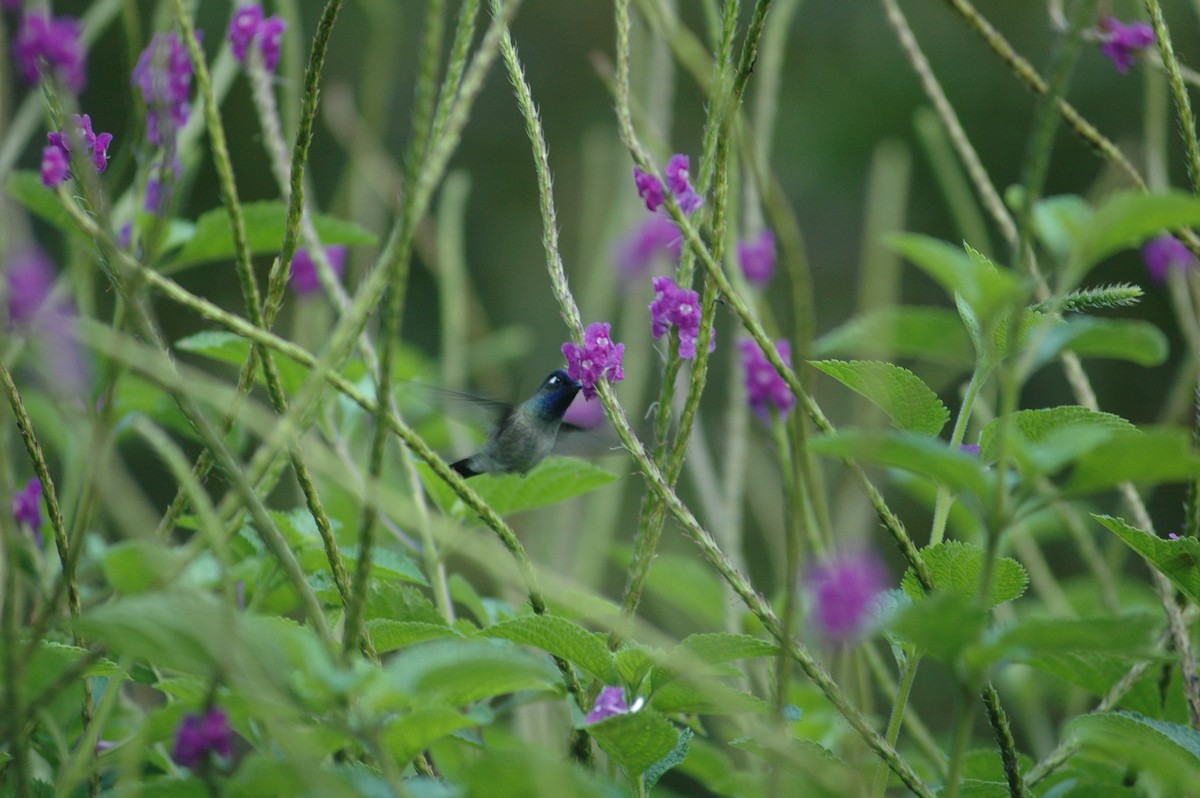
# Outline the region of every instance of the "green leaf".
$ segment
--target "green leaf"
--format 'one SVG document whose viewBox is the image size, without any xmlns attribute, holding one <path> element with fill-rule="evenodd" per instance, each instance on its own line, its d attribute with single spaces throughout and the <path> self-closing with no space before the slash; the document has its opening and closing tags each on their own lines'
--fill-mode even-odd
<svg viewBox="0 0 1200 798">
<path fill-rule="evenodd" d="M 413 644 L 444 637 L 462 637 L 461 633 L 451 627 L 421 621 L 399 621 L 388 618 L 377 618 L 368 621 L 367 626 L 373 644 L 377 653 L 384 654 Z"/>
<path fill-rule="evenodd" d="M 810 450 L 816 453 L 861 462 L 890 466 L 915 473 L 947 486 L 956 492 L 982 496 L 988 492 L 990 481 L 977 457 L 952 449 L 943 441 L 926 436 L 902 432 L 867 432 L 855 430 L 843 430 L 831 435 L 820 435 L 810 441 Z"/>
<path fill-rule="evenodd" d="M 487 503 L 502 516 L 548 506 L 591 492 L 616 480 L 618 476 L 580 459 L 554 456 L 547 458 L 526 475 L 512 474 L 482 474 L 472 479 L 471 485 Z M 465 517 L 470 513 L 456 498 L 451 510 L 458 516 Z M 430 472 L 430 477 L 437 482 L 442 482 Z"/>
<path fill-rule="evenodd" d="M 1143 366 L 1156 366 L 1164 363 L 1170 350 L 1166 336 L 1153 324 L 1139 320 L 1111 319 L 1080 317 L 1056 323 L 1042 339 L 1035 361 L 1035 368 L 1048 362 L 1063 351 L 1070 351 L 1082 358 L 1101 358 L 1125 360 Z"/>
<path fill-rule="evenodd" d="M 1144 614 L 1078 620 L 1072 619 L 1024 618 L 1011 625 L 992 630 L 978 654 L 978 662 L 982 664 L 1007 659 L 1027 660 L 1040 655 L 1065 651 L 1080 652 L 1109 652 L 1135 654 L 1148 650 L 1157 632 L 1156 620 Z"/>
<path fill-rule="evenodd" d="M 1072 279 L 1077 281 L 1096 264 L 1118 251 L 1137 246 L 1148 239 L 1165 231 L 1200 225 L 1200 200 L 1182 192 L 1155 194 L 1128 191 L 1114 193 L 1098 208 L 1077 239 L 1078 252 L 1073 260 Z"/>
<path fill-rule="evenodd" d="M 553 655 L 574 663 L 602 682 L 610 683 L 616 680 L 616 670 L 613 656 L 605 642 L 605 637 L 591 632 L 576 624 L 561 617 L 545 615 L 533 615 L 506 621 L 481 630 L 480 635 L 502 638 L 539 648 Z"/>
<path fill-rule="evenodd" d="M 926 361 L 967 368 L 973 363 L 972 346 L 958 314 L 946 308 L 930 307 L 888 306 L 858 315 L 813 342 L 813 353 L 823 357 L 835 355 L 870 356 L 883 350 L 891 356 L 919 358 Z"/>
<path fill-rule="evenodd" d="M 1057 407 L 1017 411 L 1009 418 L 1008 427 L 1013 434 L 1014 453 L 1025 466 L 1039 474 L 1052 474 L 1069 462 L 1077 458 L 1111 438 L 1118 431 L 1136 432 L 1136 426 L 1118 415 L 1096 411 L 1080 406 L 1066 405 Z M 986 462 L 995 462 L 998 455 L 998 436 L 1001 426 L 1000 419 L 994 419 L 985 426 L 980 438 L 980 456 Z"/>
<path fill-rule="evenodd" d="M 205 262 L 232 259 L 236 254 L 227 210 L 221 207 L 203 213 L 196 221 L 195 235 L 162 267 L 167 272 Z M 249 247 L 252 255 L 278 254 L 283 239 L 287 213 L 287 204 L 278 201 L 242 203 Z M 376 243 L 376 236 L 356 224 L 325 215 L 318 215 L 313 219 L 321 244 L 372 245 Z"/>
<path fill-rule="evenodd" d="M 887 362 L 877 361 L 849 361 L 826 360 L 810 361 L 811 365 L 836 379 L 847 387 L 866 398 L 885 412 L 895 427 L 905 431 L 936 436 L 949 420 L 949 412 L 936 393 L 911 371 Z"/>
<path fill-rule="evenodd" d="M 670 670 L 657 667 L 652 670 L 651 682 L 654 687 L 649 706 L 663 713 L 714 714 L 739 714 L 746 713 L 771 714 L 772 707 L 757 697 L 737 689 L 717 679 L 695 672 L 686 673 L 678 676 Z"/>
<path fill-rule="evenodd" d="M 467 789 L 466 794 L 457 791 L 451 795 L 442 794 L 434 798 L 564 798 L 617 798 L 628 795 L 628 789 L 619 789 L 553 751 L 528 747 L 505 746 L 496 749 L 482 752 L 470 761 L 462 780 Z"/>
<path fill-rule="evenodd" d="M 244 365 L 250 354 L 252 342 L 231 332 L 214 330 L 199 332 L 175 342 L 176 349 L 197 354 L 221 362 L 237 366 Z M 309 373 L 309 368 L 275 352 L 274 361 L 280 376 L 280 381 L 286 393 L 293 394 L 299 390 Z M 265 380 L 259 368 L 257 379 L 261 384 Z"/>
<path fill-rule="evenodd" d="M 674 651 L 683 652 L 707 664 L 717 664 L 738 659 L 777 655 L 779 650 L 775 643 L 748 635 L 729 633 L 698 633 L 689 636 L 680 642 Z"/>
<path fill-rule="evenodd" d="M 384 743 L 398 762 L 409 762 L 435 741 L 464 728 L 478 725 L 478 721 L 459 711 L 446 706 L 419 707 L 395 719 L 383 732 Z"/>
<path fill-rule="evenodd" d="M 586 727 L 588 732 L 602 749 L 618 762 L 629 776 L 639 776 L 673 751 L 679 743 L 679 734 L 672 723 L 664 716 L 652 710 L 644 708 L 638 711 L 615 716 Z"/>
<path fill-rule="evenodd" d="M 429 584 L 417 562 L 404 553 L 392 548 L 377 547 L 372 550 L 371 575 L 373 579 L 385 581 L 400 581 L 425 586 Z M 352 569 L 358 562 L 359 546 L 344 546 L 342 549 L 348 569 Z"/>
<path fill-rule="evenodd" d="M 938 591 L 923 598 L 898 614 L 890 624 L 890 631 L 904 641 L 935 658 L 947 662 L 954 662 L 962 652 L 979 640 L 987 621 L 986 613 L 972 600 L 964 600 L 963 596 L 950 592 Z"/>
<path fill-rule="evenodd" d="M 690 742 L 694 735 L 692 728 L 685 727 L 680 730 L 678 743 L 675 748 L 664 757 L 647 769 L 644 776 L 647 793 L 667 771 L 683 763 L 687 758 L 690 748 Z"/>
<path fill-rule="evenodd" d="M 980 593 L 984 552 L 979 546 L 960 541 L 947 541 L 920 550 L 936 589 L 963 598 L 976 598 Z M 1001 557 L 995 561 L 990 588 L 989 608 L 1016 599 L 1024 593 L 1028 583 L 1028 576 L 1023 566 L 1013 558 Z M 910 567 L 902 578 L 901 587 L 918 605 L 925 594 L 914 571 Z"/>
<path fill-rule="evenodd" d="M 963 248 L 926 236 L 905 233 L 888 236 L 887 242 L 890 247 L 921 269 L 952 295 L 960 295 L 985 326 L 994 313 L 1004 306 L 1013 304 L 1026 293 L 1021 280 L 1010 271 L 998 267 L 974 251 L 965 252 Z"/>
<path fill-rule="evenodd" d="M 1075 195 L 1063 195 L 1043 199 L 1035 203 L 1032 214 L 1035 231 L 1044 246 L 1061 260 L 1066 261 L 1082 236 L 1093 215 L 1092 209 L 1083 199 Z"/>
<path fill-rule="evenodd" d="M 121 542 L 107 548 L 102 558 L 102 567 L 106 580 L 116 591 L 126 594 L 141 593 L 166 587 L 178 578 L 180 569 L 188 557 L 180 550 L 169 548 L 156 541 L 148 539 L 136 539 Z"/>
<path fill-rule="evenodd" d="M 1083 688 L 1098 697 L 1106 695 L 1116 683 L 1126 677 L 1132 667 L 1138 662 L 1138 658 L 1122 654 L 1091 651 L 1048 651 L 1022 660 L 1029 666 L 1058 677 Z M 1160 703 L 1157 677 L 1152 668 L 1148 675 L 1137 681 L 1121 701 L 1122 708 L 1158 712 Z"/>
<path fill-rule="evenodd" d="M 1130 525 L 1122 519 L 1113 516 L 1092 514 L 1093 518 L 1108 528 L 1139 554 L 1153 567 L 1165 576 L 1194 603 L 1200 604 L 1200 540 L 1193 537 L 1184 537 L 1174 540 L 1160 538 L 1146 531 Z"/>
<path fill-rule="evenodd" d="M 1082 744 L 1085 750 L 1139 768 L 1140 776 L 1158 783 L 1167 795 L 1196 795 L 1196 787 L 1200 782 L 1200 733 L 1187 727 L 1126 712 L 1088 713 L 1070 721 L 1067 735 Z"/>
<path fill-rule="evenodd" d="M 559 688 L 561 677 L 547 657 L 537 657 L 500 640 L 466 639 L 444 639 L 432 641 L 400 651 L 384 668 L 395 690 L 414 699 L 457 706 L 501 694 L 526 690 L 553 690 Z"/>
<path fill-rule="evenodd" d="M 83 237 L 83 233 L 59 200 L 56 192 L 48 188 L 42 183 L 40 173 L 32 171 L 14 171 L 9 178 L 6 188 L 8 194 L 32 213 L 59 230 L 69 234 Z"/>
<path fill-rule="evenodd" d="M 1129 481 L 1144 485 L 1187 481 L 1200 475 L 1200 458 L 1192 447 L 1191 435 L 1188 430 L 1175 427 L 1162 427 L 1149 429 L 1117 432 L 1108 439 L 1086 452 L 1079 458 L 1069 479 L 1063 487 L 1064 495 L 1079 496 L 1115 487 L 1122 482 Z"/>
<path fill-rule="evenodd" d="M 651 649 L 641 645 L 632 643 L 626 643 L 615 653 L 615 659 L 621 683 L 636 686 L 640 685 L 653 668 L 655 661 L 663 658 L 662 652 L 656 649 Z"/>
</svg>

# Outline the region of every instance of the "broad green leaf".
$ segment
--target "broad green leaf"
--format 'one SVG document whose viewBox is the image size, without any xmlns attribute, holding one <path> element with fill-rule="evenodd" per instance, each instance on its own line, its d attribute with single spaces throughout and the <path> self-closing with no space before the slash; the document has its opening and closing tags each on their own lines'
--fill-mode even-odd
<svg viewBox="0 0 1200 798">
<path fill-rule="evenodd" d="M 1078 252 L 1073 260 L 1073 281 L 1078 281 L 1095 265 L 1116 252 L 1133 247 L 1162 232 L 1200 224 L 1200 200 L 1181 192 L 1154 194 L 1127 191 L 1114 193 L 1098 207 L 1078 239 Z"/>
<path fill-rule="evenodd" d="M 1082 652 L 1111 652 L 1135 655 L 1148 649 L 1157 633 L 1157 621 L 1145 615 L 1131 615 L 1114 618 L 1074 619 L 1024 618 L 1011 625 L 991 630 L 977 655 L 977 662 L 982 663 L 1011 659 L 1023 661 L 1040 655 L 1065 651 Z"/>
<path fill-rule="evenodd" d="M 502 516 L 552 505 L 593 491 L 616 480 L 618 476 L 580 459 L 554 456 L 546 459 L 524 476 L 517 474 L 482 474 L 472 479 L 471 485 L 487 503 Z M 452 510 L 462 518 L 470 513 L 456 499 Z"/>
<path fill-rule="evenodd" d="M 218 361 L 238 366 L 242 366 L 248 359 L 251 349 L 250 341 L 231 332 L 220 330 L 211 330 L 193 334 L 176 342 L 175 347 L 180 350 L 197 354 Z M 294 394 L 302 385 L 309 372 L 309 368 L 275 352 L 274 361 L 280 376 L 280 381 L 287 394 Z M 260 368 L 257 378 L 261 384 L 264 379 Z"/>
<path fill-rule="evenodd" d="M 1034 367 L 1045 364 L 1063 351 L 1070 351 L 1082 358 L 1103 358 L 1125 360 L 1144 366 L 1156 366 L 1166 361 L 1169 349 L 1167 338 L 1155 325 L 1141 320 L 1076 317 L 1055 324 L 1041 340 Z"/>
<path fill-rule="evenodd" d="M 521 650 L 504 641 L 476 639 L 441 639 L 411 647 L 399 653 L 384 667 L 393 687 L 402 694 L 426 703 L 434 701 L 457 707 L 500 694 L 528 690 L 555 690 L 560 686 L 561 677 L 548 658 L 536 656 Z"/>
<path fill-rule="evenodd" d="M 645 785 L 648 792 L 668 770 L 681 764 L 687 759 L 690 748 L 690 742 L 694 735 L 692 728 L 685 727 L 680 730 L 678 743 L 675 748 L 662 759 L 655 763 L 645 771 Z"/>
<path fill-rule="evenodd" d="M 466 792 L 457 791 L 451 795 L 435 795 L 428 798 L 565 798 L 620 798 L 629 794 L 627 789 L 618 788 L 572 762 L 555 751 L 530 746 L 520 747 L 509 745 L 482 752 L 468 764 L 462 779 Z"/>
<path fill-rule="evenodd" d="M 921 550 L 921 555 L 928 568 L 935 588 L 962 598 L 974 598 L 980 595 L 984 551 L 978 546 L 960 541 L 947 541 Z M 1000 557 L 995 562 L 991 582 L 989 608 L 1021 597 L 1028 584 L 1028 576 L 1023 566 L 1012 558 Z M 924 595 L 924 591 L 914 571 L 910 567 L 902 577 L 901 587 L 918 605 Z"/>
<path fill-rule="evenodd" d="M 936 393 L 911 371 L 887 362 L 879 361 L 849 361 L 825 360 L 809 361 L 811 365 L 836 379 L 847 387 L 866 398 L 885 412 L 896 427 L 902 430 L 936 437 L 949 419 L 949 412 Z"/>
<path fill-rule="evenodd" d="M 700 633 L 687 636 L 675 649 L 708 664 L 716 664 L 746 658 L 777 655 L 779 650 L 777 645 L 770 641 L 748 635 L 729 633 Z"/>
<path fill-rule="evenodd" d="M 196 221 L 195 234 L 163 267 L 167 272 L 205 262 L 230 259 L 235 256 L 234 242 L 227 212 L 224 208 L 216 208 L 202 214 Z M 248 242 L 252 255 L 278 254 L 283 239 L 287 213 L 287 205 L 279 201 L 263 201 L 242 204 Z M 313 219 L 321 244 L 370 245 L 376 244 L 376 236 L 356 224 L 325 215 L 318 215 Z"/>
<path fill-rule="evenodd" d="M 1060 261 L 1066 261 L 1082 236 L 1093 215 L 1092 209 L 1083 199 L 1075 195 L 1063 195 L 1043 199 L 1035 203 L 1032 216 L 1035 231 L 1045 247 L 1057 256 Z"/>
<path fill-rule="evenodd" d="M 1009 429 L 1013 433 L 1014 453 L 1022 463 L 1039 474 L 1052 474 L 1069 462 L 1103 443 L 1120 431 L 1136 432 L 1136 426 L 1118 415 L 1091 410 L 1081 406 L 1067 405 L 1057 407 L 1017 411 L 1008 420 Z M 994 419 L 985 426 L 980 438 L 980 456 L 986 462 L 995 462 L 998 455 L 998 436 L 1001 425 L 1000 419 Z"/>
<path fill-rule="evenodd" d="M 655 667 L 650 681 L 654 686 L 654 692 L 650 699 L 650 706 L 663 713 L 714 714 L 736 714 L 747 713 L 770 714 L 773 708 L 757 697 L 734 688 L 715 678 L 689 673 L 676 679 L 670 671 Z"/>
<path fill-rule="evenodd" d="M 179 570 L 188 556 L 183 551 L 170 548 L 156 541 L 148 539 L 135 539 L 121 542 L 107 548 L 102 558 L 102 567 L 106 580 L 116 591 L 126 594 L 142 593 L 166 587 L 179 576 Z"/>
<path fill-rule="evenodd" d="M 967 368 L 973 363 L 972 345 L 957 313 L 945 308 L 931 307 L 888 306 L 856 316 L 813 342 L 813 353 L 823 357 L 838 355 L 868 357 L 884 352 L 890 356 L 919 358 L 926 361 Z"/>
<path fill-rule="evenodd" d="M 198 434 L 171 396 L 150 381 L 132 372 L 126 372 L 119 377 L 113 397 L 114 407 L 118 417 L 117 430 L 126 431 L 129 425 L 129 417 L 137 414 L 144 415 L 161 427 L 168 429 L 186 438 L 198 440 Z"/>
<path fill-rule="evenodd" d="M 409 762 L 435 741 L 464 728 L 478 725 L 478 721 L 463 713 L 448 706 L 432 706 L 417 708 L 396 718 L 383 732 L 383 742 L 398 762 Z"/>
<path fill-rule="evenodd" d="M 711 628 L 722 623 L 725 613 L 727 592 L 723 582 L 695 556 L 670 552 L 657 554 L 647 582 L 647 592 L 654 601 L 668 605 L 672 611 L 692 620 L 703 628 Z M 626 566 L 629 560 L 629 554 L 623 558 L 621 565 Z"/>
<path fill-rule="evenodd" d="M 602 749 L 612 757 L 631 776 L 638 776 L 672 752 L 679 743 L 679 733 L 667 718 L 652 710 L 644 708 L 638 711 L 615 716 L 586 727 L 588 732 Z"/>
<path fill-rule="evenodd" d="M 953 296 L 960 295 L 985 326 L 994 313 L 1005 305 L 1011 305 L 1027 292 L 1020 279 L 1008 270 L 997 267 L 976 253 L 974 258 L 962 248 L 930 237 L 914 234 L 897 234 L 888 237 L 887 242 L 891 248 L 903 256 L 931 277 Z"/>
<path fill-rule="evenodd" d="M 616 672 L 613 656 L 606 644 L 604 636 L 595 634 L 572 622 L 560 617 L 545 615 L 533 615 L 506 621 L 481 630 L 480 635 L 502 638 L 539 648 L 553 655 L 574 663 L 602 682 L 611 683 L 615 680 Z"/>
<path fill-rule="evenodd" d="M 1132 526 L 1120 518 L 1104 515 L 1093 514 L 1092 517 L 1108 528 L 1145 559 L 1153 567 L 1165 576 L 1193 602 L 1200 604 L 1200 540 L 1193 537 L 1184 537 L 1174 540 L 1160 538 L 1144 530 Z"/>
<path fill-rule="evenodd" d="M 58 199 L 56 192 L 44 186 L 38 171 L 13 171 L 6 185 L 7 193 L 32 213 L 59 230 L 74 235 L 83 236 L 82 232 Z"/>
<path fill-rule="evenodd" d="M 1087 713 L 1068 723 L 1068 736 L 1081 743 L 1084 749 L 1138 768 L 1141 776 L 1158 783 L 1166 794 L 1195 796 L 1200 793 L 1200 733 L 1187 727 L 1126 712 Z"/>
<path fill-rule="evenodd" d="M 1089 651 L 1060 651 L 1042 653 L 1023 660 L 1030 667 L 1058 677 L 1083 688 L 1098 697 L 1106 695 L 1117 682 L 1126 676 L 1139 659 L 1124 654 Z M 1161 702 L 1155 669 L 1149 669 L 1146 675 L 1135 683 L 1121 700 L 1120 706 L 1125 709 L 1154 713 L 1159 711 Z"/>
<path fill-rule="evenodd" d="M 953 450 L 943 441 L 923 435 L 901 432 L 866 432 L 855 430 L 843 430 L 831 435 L 816 436 L 810 443 L 810 449 L 816 453 L 848 460 L 890 466 L 914 473 L 946 485 L 957 492 L 981 496 L 987 493 L 990 480 L 978 459 L 970 454 Z"/>
<path fill-rule="evenodd" d="M 371 575 L 373 579 L 388 581 L 401 581 L 426 586 L 428 582 L 418 563 L 406 554 L 392 548 L 377 547 L 372 550 Z M 352 570 L 358 560 L 359 546 L 344 546 L 342 549 L 348 569 Z"/>
<path fill-rule="evenodd" d="M 979 640 L 987 621 L 986 613 L 974 601 L 952 592 L 938 591 L 918 601 L 895 617 L 890 626 L 891 632 L 904 641 L 939 660 L 952 663 L 968 648 Z"/>
<path fill-rule="evenodd" d="M 413 644 L 444 637 L 461 637 L 460 633 L 451 627 L 420 621 L 400 621 L 387 618 L 376 618 L 368 621 L 367 626 L 372 642 L 377 653 L 384 654 Z"/>
<path fill-rule="evenodd" d="M 88 654 L 87 650 L 71 645 L 43 640 L 37 643 L 26 666 L 25 685 L 28 694 L 32 696 L 47 687 Z M 88 667 L 84 675 L 89 676 L 110 676 L 116 674 L 119 670 L 116 664 L 108 659 L 100 659 Z"/>
<path fill-rule="evenodd" d="M 1115 487 L 1125 481 L 1148 485 L 1152 484 L 1188 481 L 1200 475 L 1200 458 L 1192 447 L 1191 435 L 1188 430 L 1175 427 L 1160 427 L 1143 430 L 1117 432 L 1107 440 L 1080 456 L 1070 477 L 1063 487 L 1064 494 L 1079 496 Z"/>
<path fill-rule="evenodd" d="M 636 686 L 641 684 L 656 662 L 665 658 L 662 651 L 631 643 L 626 643 L 616 652 L 615 657 L 619 676 L 622 683 Z"/>
</svg>

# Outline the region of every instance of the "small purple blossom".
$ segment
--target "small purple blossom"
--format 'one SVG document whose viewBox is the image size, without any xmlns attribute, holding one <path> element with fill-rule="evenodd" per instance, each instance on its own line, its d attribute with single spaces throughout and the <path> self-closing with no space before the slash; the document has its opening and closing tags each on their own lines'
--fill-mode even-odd
<svg viewBox="0 0 1200 798">
<path fill-rule="evenodd" d="M 132 84 L 139 88 L 147 107 L 147 137 L 152 146 L 160 147 L 174 140 L 174 134 L 187 122 L 193 69 L 189 54 L 176 33 L 157 33 L 142 53 L 132 74 Z"/>
<path fill-rule="evenodd" d="M 43 150 L 42 173 L 43 183 L 48 187 L 54 187 L 65 181 L 69 176 L 70 136 L 65 132 L 53 132 L 46 135 L 50 145 Z M 113 139 L 112 133 L 94 133 L 90 115 L 84 114 L 73 117 L 78 133 L 90 155 L 92 162 L 98 173 L 102 173 L 106 170 L 108 162 L 108 149 Z M 51 150 L 57 150 L 58 154 L 54 154 Z"/>
<path fill-rule="evenodd" d="M 673 263 L 678 262 L 682 249 L 682 233 L 669 217 L 657 213 L 648 217 L 617 244 L 614 257 L 620 277 L 627 282 L 638 280 L 648 273 L 657 259 L 669 255 Z"/>
<path fill-rule="evenodd" d="M 1169 234 L 1163 234 L 1147 242 L 1143 247 L 1142 255 L 1152 280 L 1160 284 L 1165 283 L 1169 273 L 1173 270 L 1184 271 L 1192 266 L 1194 258 L 1190 250 L 1176 238 Z"/>
<path fill-rule="evenodd" d="M 868 552 L 840 554 L 812 568 L 806 580 L 806 588 L 813 603 L 813 618 L 821 634 L 831 641 L 842 643 L 855 639 L 866 631 L 877 596 L 885 589 L 887 582 L 886 570 L 876 556 Z"/>
<path fill-rule="evenodd" d="M 48 188 L 54 188 L 66 182 L 70 175 L 70 165 L 68 156 L 60 146 L 50 145 L 44 148 L 41 166 L 41 175 L 43 184 Z"/>
<path fill-rule="evenodd" d="M 230 24 L 228 33 L 233 52 L 238 61 L 245 63 L 250 53 L 251 48 L 256 41 L 266 69 L 273 73 L 280 58 L 282 37 L 286 28 L 286 22 L 280 17 L 265 18 L 262 9 L 257 5 L 245 5 L 238 10 Z"/>
<path fill-rule="evenodd" d="M 590 724 L 597 723 L 618 715 L 629 714 L 630 708 L 625 699 L 625 691 L 623 687 L 617 686 L 606 686 L 598 694 L 592 709 L 586 717 L 586 722 Z"/>
<path fill-rule="evenodd" d="M 613 342 L 610 335 L 610 323 L 595 322 L 589 325 L 585 331 L 583 345 L 572 342 L 563 343 L 561 351 L 567 359 L 569 376 L 581 383 L 584 396 L 589 400 L 598 396 L 595 387 L 601 378 L 606 377 L 612 384 L 624 380 L 622 364 L 624 344 Z"/>
<path fill-rule="evenodd" d="M 635 166 L 633 170 L 634 177 L 639 196 L 645 201 L 646 208 L 652 212 L 662 206 L 665 200 L 665 190 L 661 181 L 652 174 L 643 171 Z"/>
<path fill-rule="evenodd" d="M 673 326 L 677 328 L 679 333 L 679 356 L 684 359 L 694 359 L 696 354 L 696 343 L 700 334 L 701 316 L 701 307 L 699 295 L 696 291 L 679 287 L 671 277 L 658 277 L 651 281 L 657 296 L 650 306 L 653 338 L 659 339 Z M 715 332 L 710 344 L 710 352 L 715 348 Z"/>
<path fill-rule="evenodd" d="M 769 419 L 770 407 L 774 407 L 781 417 L 785 417 L 795 404 L 796 399 L 786 383 L 767 359 L 755 341 L 751 339 L 744 339 L 738 343 L 742 365 L 745 371 L 746 387 L 750 406 L 764 421 Z M 784 363 L 790 365 L 791 357 L 790 343 L 782 338 L 775 345 L 777 352 Z"/>
<path fill-rule="evenodd" d="M 322 289 L 317 270 L 316 264 L 310 252 L 302 247 L 297 249 L 296 253 L 293 259 L 289 284 L 294 292 L 303 296 L 319 293 Z M 326 257 L 334 274 L 340 279 L 344 274 L 347 248 L 341 245 L 333 245 L 325 248 Z"/>
<path fill-rule="evenodd" d="M 88 367 L 85 354 L 75 334 L 77 311 L 70 299 L 52 297 L 56 271 L 51 262 L 38 249 L 15 254 L 5 265 L 8 301 L 8 317 L 10 324 L 19 327 L 35 347 L 34 362 L 51 388 L 62 396 L 79 397 L 87 386 Z"/>
<path fill-rule="evenodd" d="M 588 401 L 582 394 L 578 394 L 564 413 L 562 423 L 584 430 L 590 430 L 598 428 L 605 423 L 606 418 L 602 404 L 594 401 Z"/>
<path fill-rule="evenodd" d="M 8 320 L 12 325 L 28 326 L 34 321 L 50 296 L 54 285 L 55 271 L 51 261 L 39 250 L 34 249 L 17 253 L 10 257 L 6 270 Z"/>
<path fill-rule="evenodd" d="M 776 251 L 775 238 L 771 230 L 764 230 L 758 238 L 744 241 L 737 244 L 737 255 L 739 263 L 746 278 L 752 285 L 761 287 L 769 283 L 774 275 L 776 267 Z"/>
<path fill-rule="evenodd" d="M 1168 539 L 1173 540 L 1180 540 L 1181 538 L 1180 534 L 1174 533 L 1169 533 L 1168 535 Z"/>
<path fill-rule="evenodd" d="M 37 12 L 26 15 L 22 21 L 13 45 L 13 53 L 24 79 L 30 84 L 36 84 L 42 76 L 41 68 L 42 62 L 70 92 L 77 94 L 84 88 L 86 80 L 84 51 L 80 39 L 81 30 L 79 22 L 72 18 L 55 18 Z"/>
<path fill-rule="evenodd" d="M 1154 43 L 1156 39 L 1153 29 L 1147 23 L 1137 22 L 1127 25 L 1111 17 L 1105 17 L 1100 24 L 1104 38 L 1101 48 L 1104 55 L 1110 59 L 1119 73 L 1126 73 L 1140 52 Z"/>
<path fill-rule="evenodd" d="M 671 157 L 666 168 L 666 182 L 668 187 L 675 196 L 684 214 L 690 214 L 699 208 L 703 203 L 703 198 L 695 191 L 690 182 L 690 161 L 689 156 L 678 153 Z"/>
<path fill-rule="evenodd" d="M 233 754 L 233 732 L 229 725 L 226 713 L 218 707 L 212 707 L 204 715 L 190 714 L 185 717 L 178 730 L 173 755 L 174 760 L 185 767 L 193 768 L 212 752 L 225 758 Z"/>
<path fill-rule="evenodd" d="M 11 503 L 12 514 L 17 523 L 29 528 L 39 548 L 43 545 L 43 538 L 40 531 L 43 519 L 41 510 L 42 484 L 38 478 L 33 478 L 26 484 L 25 488 L 14 493 Z"/>
<path fill-rule="evenodd" d="M 981 452 L 981 448 L 979 444 L 960 444 L 960 451 L 976 456 L 979 456 Z"/>
</svg>

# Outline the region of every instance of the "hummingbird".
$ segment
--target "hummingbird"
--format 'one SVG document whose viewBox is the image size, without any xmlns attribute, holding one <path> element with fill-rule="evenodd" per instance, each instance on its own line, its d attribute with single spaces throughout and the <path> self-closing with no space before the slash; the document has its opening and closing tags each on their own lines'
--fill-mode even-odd
<svg viewBox="0 0 1200 798">
<path fill-rule="evenodd" d="M 563 422 L 563 416 L 581 388 L 580 383 L 571 378 L 565 370 L 557 369 L 548 376 L 532 397 L 515 406 L 494 403 L 502 408 L 501 416 L 491 430 L 486 441 L 478 452 L 451 464 L 451 468 L 466 478 L 489 472 L 517 472 L 525 474 L 544 459 L 553 450 L 560 431 L 579 429 Z"/>
</svg>

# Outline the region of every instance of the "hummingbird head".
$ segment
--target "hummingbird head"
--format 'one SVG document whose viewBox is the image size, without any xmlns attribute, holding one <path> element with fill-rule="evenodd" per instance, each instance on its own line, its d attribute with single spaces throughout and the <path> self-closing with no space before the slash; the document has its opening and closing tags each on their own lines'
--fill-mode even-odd
<svg viewBox="0 0 1200 798">
<path fill-rule="evenodd" d="M 544 381 L 529 403 L 535 414 L 544 421 L 560 421 L 581 387 L 580 383 L 571 378 L 565 370 L 559 369 L 551 373 Z"/>
</svg>

